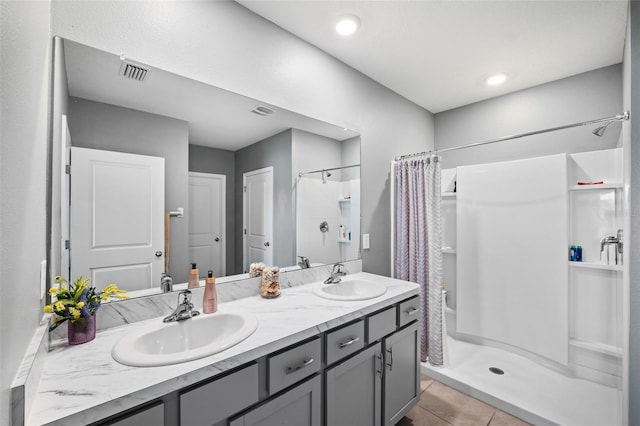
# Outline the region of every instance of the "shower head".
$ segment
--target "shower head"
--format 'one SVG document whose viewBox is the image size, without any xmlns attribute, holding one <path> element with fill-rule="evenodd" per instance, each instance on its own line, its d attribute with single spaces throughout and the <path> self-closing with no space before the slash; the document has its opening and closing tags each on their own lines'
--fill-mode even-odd
<svg viewBox="0 0 640 426">
<path fill-rule="evenodd" d="M 591 132 L 595 135 L 599 137 L 603 136 L 608 126 L 612 124 L 615 121 L 609 121 L 604 124 L 604 125 L 597 128 Z"/>
<path fill-rule="evenodd" d="M 331 173 L 325 170 L 322 170 L 321 173 L 322 179 L 322 183 L 325 184 L 327 183 L 326 178 L 330 177 L 331 175 Z"/>
<path fill-rule="evenodd" d="M 327 179 L 329 177 L 333 175 L 331 173 L 327 171 L 326 174 Z"/>
</svg>

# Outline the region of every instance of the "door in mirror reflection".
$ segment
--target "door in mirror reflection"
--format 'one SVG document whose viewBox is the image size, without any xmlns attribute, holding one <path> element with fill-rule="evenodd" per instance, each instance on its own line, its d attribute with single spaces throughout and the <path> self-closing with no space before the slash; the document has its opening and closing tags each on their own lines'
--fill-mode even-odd
<svg viewBox="0 0 640 426">
<path fill-rule="evenodd" d="M 115 282 L 119 287 L 131 290 L 150 288 L 159 282 L 163 266 L 164 238 L 164 158 L 74 147 L 71 150 L 71 204 L 70 208 L 71 224 L 70 240 L 72 264 L 71 269 L 71 279 L 79 276 L 90 277 L 96 287 L 100 288 Z"/>
<path fill-rule="evenodd" d="M 249 172 L 243 174 L 243 202 L 244 230 L 243 265 L 245 273 L 249 271 L 249 264 L 257 262 L 263 262 L 269 266 L 273 265 L 273 253 L 274 249 L 273 238 L 273 166 Z"/>
<path fill-rule="evenodd" d="M 189 241 L 189 261 L 199 265 L 200 277 L 206 277 L 207 271 L 211 269 L 216 277 L 224 276 L 226 272 L 225 233 L 226 222 L 225 217 L 226 205 L 226 175 L 189 172 L 189 209 L 188 213 Z"/>
</svg>

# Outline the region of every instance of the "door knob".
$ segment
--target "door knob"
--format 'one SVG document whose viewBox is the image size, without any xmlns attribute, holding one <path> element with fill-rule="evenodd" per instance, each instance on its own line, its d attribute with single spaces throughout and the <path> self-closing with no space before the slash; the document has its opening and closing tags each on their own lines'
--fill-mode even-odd
<svg viewBox="0 0 640 426">
<path fill-rule="evenodd" d="M 268 241 L 264 243 L 265 248 L 266 247 L 269 247 L 270 245 L 270 241 L 269 243 Z"/>
<path fill-rule="evenodd" d="M 160 257 L 164 254 L 163 253 L 162 251 L 156 251 L 155 254 L 155 256 L 159 258 Z"/>
<path fill-rule="evenodd" d="M 214 240 L 215 242 L 219 242 L 220 240 L 219 236 L 218 238 L 217 236 Z"/>
</svg>

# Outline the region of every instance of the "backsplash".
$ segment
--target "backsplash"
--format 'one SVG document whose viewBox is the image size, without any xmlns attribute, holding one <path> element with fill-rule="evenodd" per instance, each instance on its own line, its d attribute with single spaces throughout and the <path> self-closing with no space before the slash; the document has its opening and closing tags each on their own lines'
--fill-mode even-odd
<svg viewBox="0 0 640 426">
<path fill-rule="evenodd" d="M 157 317 L 169 315 L 176 308 L 178 301 L 178 291 L 163 293 L 114 302 L 104 303 L 97 312 L 97 331 L 103 330 Z M 261 278 L 247 278 L 241 280 L 225 282 L 217 284 L 218 303 L 220 303 L 241 298 L 250 297 L 259 295 Z M 311 268 L 286 271 L 281 273 L 280 284 L 282 289 L 288 288 L 323 280 L 330 275 L 333 265 L 324 265 Z M 192 302 L 197 310 L 201 311 L 204 285 L 192 290 Z M 66 340 L 67 330 L 66 325 L 58 328 L 49 334 L 52 343 L 62 339 Z M 348 273 L 355 273 L 362 272 L 362 264 L 361 260 L 343 262 Z"/>
</svg>

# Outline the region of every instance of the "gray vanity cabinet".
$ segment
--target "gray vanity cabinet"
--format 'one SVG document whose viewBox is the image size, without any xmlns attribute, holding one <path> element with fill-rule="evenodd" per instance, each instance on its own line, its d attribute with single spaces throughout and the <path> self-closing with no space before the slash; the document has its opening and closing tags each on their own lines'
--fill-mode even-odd
<svg viewBox="0 0 640 426">
<path fill-rule="evenodd" d="M 341 425 L 348 426 L 358 425 L 379 426 L 381 421 L 382 395 L 382 376 L 383 370 L 382 347 L 381 343 L 377 343 L 353 357 L 325 371 L 326 385 L 326 426 L 337 426 Z"/>
<path fill-rule="evenodd" d="M 395 425 L 419 400 L 419 388 L 420 382 L 418 346 L 419 342 L 418 321 L 384 339 L 383 344 L 385 366 L 384 377 L 384 405 L 383 409 L 384 417 L 383 426 Z"/>
<path fill-rule="evenodd" d="M 322 383 L 320 374 L 316 376 L 257 407 L 230 422 L 228 426 L 281 426 L 285 425 L 306 426 L 321 426 L 322 412 Z"/>
</svg>

